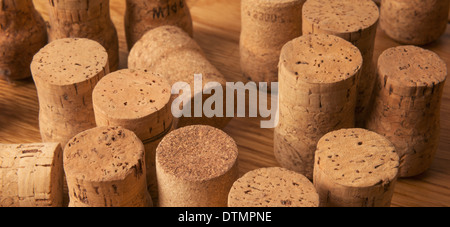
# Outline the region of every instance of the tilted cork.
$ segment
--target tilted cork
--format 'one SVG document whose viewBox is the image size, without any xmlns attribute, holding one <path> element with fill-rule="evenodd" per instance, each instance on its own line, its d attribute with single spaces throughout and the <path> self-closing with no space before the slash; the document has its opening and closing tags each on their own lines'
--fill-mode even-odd
<svg viewBox="0 0 450 227">
<path fill-rule="evenodd" d="M 278 65 L 281 48 L 287 42 L 302 35 L 302 23 L 301 14 L 303 4 L 306 0 L 283 0 L 279 1 L 259 0 L 243 0 L 241 3 L 241 18 L 242 24 L 240 40 L 241 66 L 243 75 L 250 80 L 257 82 L 266 82 L 270 88 L 270 82 L 278 82 Z"/>
<path fill-rule="evenodd" d="M 350 43 L 341 38 L 332 35 L 314 34 L 300 37 L 289 42 L 283 47 L 280 58 L 279 73 L 279 109 L 280 113 L 278 126 L 275 128 L 274 143 L 275 156 L 281 166 L 300 173 L 312 180 L 314 156 L 317 141 L 328 132 L 343 128 L 354 127 L 354 120 L 356 100 L 356 78 L 362 66 L 362 57 L 359 50 Z"/>
<path fill-rule="evenodd" d="M 386 207 L 390 206 L 394 190 L 398 175 L 399 161 L 399 157 L 393 144 L 384 137 L 376 133 L 363 129 L 343 129 L 328 133 L 318 142 L 315 160 L 314 173 L 314 185 L 319 194 L 320 202 L 320 206 L 329 207 Z"/>
<path fill-rule="evenodd" d="M 173 26 L 161 26 L 148 32 L 135 44 L 130 52 L 128 60 L 128 67 L 131 69 L 138 69 L 150 71 L 164 75 L 172 86 L 179 82 L 184 82 L 190 85 L 191 95 L 191 102 L 184 105 L 191 105 L 192 112 L 191 117 L 187 117 L 183 116 L 177 120 L 176 128 L 180 128 L 185 126 L 201 124 L 221 128 L 225 127 L 232 118 L 220 117 L 216 117 L 208 118 L 203 112 L 201 117 L 194 117 L 194 97 L 202 95 L 203 102 L 208 99 L 211 95 L 201 94 L 195 93 L 194 82 L 194 74 L 202 74 L 202 88 L 210 82 L 217 82 L 225 95 L 226 87 L 226 81 L 223 75 L 208 61 L 199 45 L 185 32 L 180 28 Z M 226 110 L 224 101 L 223 112 L 225 117 Z"/>
<path fill-rule="evenodd" d="M 119 65 L 119 54 L 118 35 L 115 27 L 110 18 L 110 13 L 109 0 L 61 0 L 55 1 L 51 0 L 48 5 L 49 11 L 48 31 L 49 41 L 53 41 L 57 39 L 66 38 L 87 38 L 98 42 L 107 50 L 110 64 L 110 71 L 115 71 Z"/>
<path fill-rule="evenodd" d="M 304 176 L 300 174 L 283 168 L 274 167 L 272 168 L 261 168 L 247 173 L 233 184 L 228 197 L 228 206 L 231 207 L 319 207 L 319 197 L 313 184 Z"/>
<path fill-rule="evenodd" d="M 157 190 L 155 164 L 156 147 L 164 136 L 172 129 L 172 118 L 170 102 L 171 98 L 171 88 L 165 78 L 157 74 L 136 70 L 124 69 L 109 74 L 101 80 L 96 86 L 93 92 L 93 103 L 96 121 L 97 126 L 120 126 L 133 131 L 144 144 L 146 151 L 145 159 L 147 170 L 147 183 L 153 200 L 157 200 Z"/>
<path fill-rule="evenodd" d="M 98 43 L 89 39 L 68 38 L 54 41 L 50 43 L 40 50 L 34 57 L 31 66 L 34 81 L 36 85 L 39 101 L 40 112 L 39 113 L 39 123 L 42 140 L 45 142 L 59 142 L 63 147 L 70 138 L 85 130 L 95 127 L 95 119 L 92 104 L 92 92 L 95 86 L 100 79 L 109 72 L 108 57 L 106 50 Z"/>
<path fill-rule="evenodd" d="M 59 207 L 63 206 L 63 176 L 64 178 L 62 150 L 60 144 L 56 143 L 45 143 L 41 144 L 0 144 L 0 207 Z"/>
<path fill-rule="evenodd" d="M 424 172 L 430 167 L 438 147 L 440 135 L 440 109 L 443 91 L 448 72 L 445 62 L 434 52 L 414 46 L 400 46 L 385 50 L 378 60 L 378 78 L 374 94 L 373 109 L 370 114 L 367 126 L 370 130 L 377 132 L 387 137 L 395 146 L 401 158 L 400 177 L 414 176 Z"/>
<path fill-rule="evenodd" d="M 185 0 L 126 0 L 125 25 L 126 36 L 128 47 L 130 50 L 136 42 L 148 31 L 157 27 L 167 25 L 173 25 L 181 28 L 193 38 L 193 24 L 189 8 Z"/>
<path fill-rule="evenodd" d="M 430 43 L 439 39 L 446 31 L 449 13 L 450 0 L 383 0 L 381 3 L 380 14 L 380 27 L 389 37 L 402 44 L 419 45 L 424 45 Z"/>
<path fill-rule="evenodd" d="M 145 207 L 152 206 L 152 201 L 147 189 L 146 179 L 145 154 L 144 146 L 137 136 L 132 132 L 121 127 L 97 127 L 83 132 L 77 135 L 69 142 L 64 151 L 64 168 L 69 189 L 70 207 Z"/>
<path fill-rule="evenodd" d="M 303 34 L 326 34 L 338 36 L 350 42 L 360 50 L 363 58 L 363 65 L 360 73 L 357 79 L 357 100 L 355 117 L 357 127 L 364 127 L 367 115 L 367 112 L 370 107 L 370 101 L 376 76 L 373 58 L 376 34 L 379 17 L 379 10 L 377 5 L 371 0 L 342 0 L 338 1 L 328 0 L 308 0 L 303 7 Z"/>
<path fill-rule="evenodd" d="M 0 3 L 0 48 L 1 52 L 0 57 L 0 78 L 4 78 L 9 81 L 29 78 L 31 74 L 29 66 L 33 57 L 41 48 L 47 44 L 47 33 L 45 23 L 41 16 L 34 7 L 32 0 L 2 0 Z"/>
<path fill-rule="evenodd" d="M 156 156 L 156 168 L 159 193 L 159 205 L 162 207 L 226 207 L 228 193 L 232 185 L 238 178 L 238 168 L 237 164 L 238 152 L 237 146 L 233 139 L 221 130 L 210 126 L 195 125 L 178 129 L 168 134 L 158 146 Z"/>
</svg>

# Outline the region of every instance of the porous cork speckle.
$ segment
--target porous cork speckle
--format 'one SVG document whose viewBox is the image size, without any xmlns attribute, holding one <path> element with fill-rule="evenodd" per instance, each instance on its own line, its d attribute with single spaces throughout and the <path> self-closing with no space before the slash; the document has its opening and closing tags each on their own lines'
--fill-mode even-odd
<svg viewBox="0 0 450 227">
<path fill-rule="evenodd" d="M 280 65 L 283 65 L 287 70 L 291 72 L 291 75 L 310 83 L 334 83 L 345 80 L 357 74 L 362 66 L 362 57 L 360 51 L 353 45 L 349 42 L 336 36 L 319 34 L 303 35 L 287 43 L 283 48 L 280 59 Z"/>
<path fill-rule="evenodd" d="M 64 168 L 67 176 L 73 178 L 93 182 L 101 182 L 108 181 L 123 180 L 131 174 L 141 175 L 145 172 L 144 153 L 144 146 L 134 133 L 126 129 L 119 127 L 98 127 L 83 132 L 72 138 L 65 148 L 64 153 Z"/>
<path fill-rule="evenodd" d="M 315 24 L 322 30 L 328 30 L 334 32 L 343 33 L 354 32 L 365 29 L 376 24 L 379 18 L 379 10 L 377 5 L 371 0 L 338 0 L 340 1 L 332 0 L 309 0 L 304 4 L 303 11 L 304 19 L 308 20 L 310 23 Z"/>
<path fill-rule="evenodd" d="M 341 129 L 343 130 L 334 131 L 327 134 L 318 142 L 315 161 L 315 172 L 320 171 L 335 183 L 345 186 L 352 187 L 370 187 L 378 185 L 384 185 L 389 183 L 395 181 L 398 175 L 399 163 L 399 157 L 393 144 L 384 137 L 376 133 L 363 129 Z"/>
<path fill-rule="evenodd" d="M 161 168 L 167 173 L 183 180 L 195 182 L 201 182 L 216 178 L 225 174 L 235 165 L 238 155 L 238 149 L 236 144 L 233 139 L 224 132 L 211 126 L 195 125 L 181 128 L 170 133 L 162 140 L 157 149 L 156 160 Z"/>
<path fill-rule="evenodd" d="M 235 182 L 230 191 L 228 199 L 228 206 L 231 207 L 317 207 L 319 204 L 319 197 L 312 183 L 304 176 L 300 174 L 283 168 L 274 167 L 272 168 L 262 168 L 249 172 Z"/>
<path fill-rule="evenodd" d="M 385 78 L 384 81 L 388 80 L 400 87 L 432 87 L 446 80 L 447 74 L 447 67 L 445 63 L 436 53 L 416 46 L 397 46 L 399 47 L 390 48 L 383 52 L 379 58 L 378 65 L 379 65 L 378 70 L 379 76 Z"/>
<path fill-rule="evenodd" d="M 108 67 L 108 55 L 104 47 L 98 43 L 89 39 L 79 38 L 67 38 L 56 40 L 50 43 L 43 48 L 34 56 L 31 66 L 34 77 L 38 77 L 50 84 L 57 85 L 70 85 L 79 83 L 88 80 L 97 75 L 107 67 Z"/>
<path fill-rule="evenodd" d="M 100 81 L 95 88 L 93 94 L 94 104 L 96 111 L 100 111 L 107 116 L 113 119 L 138 119 L 152 114 L 160 110 L 166 106 L 171 97 L 171 89 L 169 84 L 165 78 L 158 74 L 137 70 L 124 69 L 109 74 Z"/>
</svg>

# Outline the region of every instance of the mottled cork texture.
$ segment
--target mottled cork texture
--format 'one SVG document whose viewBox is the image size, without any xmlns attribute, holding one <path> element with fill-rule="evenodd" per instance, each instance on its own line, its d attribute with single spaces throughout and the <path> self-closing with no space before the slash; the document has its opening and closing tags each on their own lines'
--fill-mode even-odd
<svg viewBox="0 0 450 227">
<path fill-rule="evenodd" d="M 54 41 L 50 43 L 40 50 L 34 57 L 31 66 L 33 77 L 37 90 L 39 102 L 39 123 L 42 140 L 45 142 L 59 142 L 63 148 L 69 139 L 83 131 L 95 127 L 95 119 L 92 104 L 92 92 L 95 86 L 100 79 L 109 72 L 108 56 L 106 50 L 98 43 L 89 39 L 68 38 Z"/>
<path fill-rule="evenodd" d="M 356 78 L 362 66 L 362 57 L 359 50 L 350 43 L 341 38 L 332 35 L 314 34 L 300 37 L 289 42 L 283 47 L 280 58 L 279 73 L 279 97 L 280 103 L 279 108 L 280 112 L 279 123 L 275 129 L 274 142 L 275 157 L 282 167 L 299 172 L 312 180 L 314 156 L 317 141 L 324 135 L 329 132 L 337 129 L 354 127 L 354 120 L 356 100 Z"/>
<path fill-rule="evenodd" d="M 63 159 L 61 146 L 57 143 L 48 143 L 44 144 L 0 144 L 0 174 L 1 178 L 0 185 L 0 207 L 59 207 L 63 205 L 63 179 L 64 175 L 63 168 Z"/>
<path fill-rule="evenodd" d="M 132 132 L 126 129 L 119 127 L 98 127 L 83 132 L 77 135 L 69 142 L 64 151 L 64 168 L 66 175 L 69 191 L 70 207 L 145 207 L 152 206 L 152 201 L 147 189 L 146 179 L 145 154 L 144 146 L 137 136 Z"/>
<path fill-rule="evenodd" d="M 29 66 L 33 57 L 41 48 L 47 44 L 47 33 L 45 23 L 41 16 L 34 7 L 32 0 L 1 0 L 0 5 L 0 79 L 2 78 L 11 81 L 23 79 L 31 77 L 30 67 Z"/>
<path fill-rule="evenodd" d="M 125 23 L 125 29 L 128 49 L 131 49 L 136 42 L 148 31 L 157 27 L 167 25 L 173 25 L 181 28 L 193 38 L 193 24 L 189 8 L 185 0 L 126 0 Z"/>
<path fill-rule="evenodd" d="M 303 34 L 325 34 L 338 36 L 350 42 L 360 50 L 363 58 L 363 65 L 360 73 L 357 79 L 357 100 L 355 116 L 356 127 L 364 127 L 367 115 L 367 112 L 370 107 L 370 101 L 376 76 L 373 58 L 376 34 L 379 18 L 379 10 L 377 5 L 371 0 L 342 0 L 338 1 L 330 0 L 308 0 L 303 7 Z"/>
<path fill-rule="evenodd" d="M 446 31 L 449 13 L 450 0 L 383 0 L 381 3 L 380 13 L 381 11 L 380 24 L 381 29 L 390 37 L 394 40 L 402 44 L 419 45 L 424 45 L 430 43 L 439 39 Z"/>
<path fill-rule="evenodd" d="M 234 183 L 230 191 L 228 198 L 228 206 L 231 207 L 319 207 L 319 197 L 313 184 L 304 176 L 300 174 L 283 168 L 274 167 L 272 168 L 263 168 L 248 172 Z"/>
<path fill-rule="evenodd" d="M 367 128 L 385 136 L 394 143 L 401 158 L 400 177 L 408 177 L 417 175 L 427 170 L 430 166 L 438 149 L 440 134 L 440 108 L 443 91 L 448 72 L 445 62 L 434 52 L 414 46 L 399 46 L 388 49 L 381 54 L 378 63 L 378 78 L 374 96 L 374 105 L 367 124 Z"/>
<path fill-rule="evenodd" d="M 156 167 L 159 192 L 159 206 L 164 207 L 226 207 L 228 193 L 232 185 L 238 178 L 238 168 L 237 164 L 238 152 L 237 146 L 233 139 L 224 132 L 216 128 L 209 126 L 196 125 L 182 128 L 176 130 L 167 135 L 158 146 L 156 156 Z"/>
</svg>

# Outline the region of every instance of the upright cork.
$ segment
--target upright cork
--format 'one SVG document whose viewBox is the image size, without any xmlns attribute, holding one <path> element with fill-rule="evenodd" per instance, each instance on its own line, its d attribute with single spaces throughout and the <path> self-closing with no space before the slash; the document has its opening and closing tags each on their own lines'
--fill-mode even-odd
<svg viewBox="0 0 450 227">
<path fill-rule="evenodd" d="M 262 168 L 247 173 L 233 184 L 228 197 L 228 206 L 231 207 L 319 207 L 319 196 L 311 181 L 301 174 L 282 168 L 274 167 L 272 168 Z"/>
<path fill-rule="evenodd" d="M 69 191 L 70 207 L 147 207 L 152 206 L 152 201 L 147 189 L 146 179 L 145 152 L 143 144 L 134 133 L 126 129 L 119 127 L 98 127 L 83 132 L 75 136 L 65 148 L 64 153 L 64 168 L 66 175 Z"/>
<path fill-rule="evenodd" d="M 41 48 L 47 44 L 47 33 L 45 23 L 41 16 L 34 7 L 32 0 L 0 0 L 0 48 L 1 52 L 0 57 L 0 78 L 3 78 L 9 81 L 29 78 L 31 74 L 29 66 L 33 57 Z"/>
<path fill-rule="evenodd" d="M 194 106 L 195 96 L 202 96 L 203 104 L 211 95 L 200 93 L 195 93 L 195 74 L 202 74 L 202 88 L 210 82 L 217 82 L 225 95 L 226 87 L 226 81 L 223 75 L 208 61 L 199 45 L 185 32 L 180 28 L 173 26 L 161 26 L 146 33 L 134 46 L 129 54 L 128 65 L 129 69 L 141 69 L 165 75 L 171 86 L 179 82 L 184 82 L 190 85 L 191 95 L 192 98 L 190 103 L 182 103 L 185 105 L 191 105 L 192 112 L 191 117 L 187 117 L 183 116 L 177 120 L 176 128 L 180 128 L 185 126 L 201 124 L 221 128 L 225 127 L 232 118 L 220 117 L 215 116 L 211 118 L 207 117 L 204 113 L 199 117 L 195 117 Z M 224 117 L 227 111 L 224 105 L 223 110 Z"/>
<path fill-rule="evenodd" d="M 237 163 L 238 153 L 238 149 L 236 144 L 232 138 L 222 131 L 214 127 L 208 126 L 195 125 L 178 129 L 168 134 L 158 146 L 156 156 L 156 166 L 159 194 L 159 205 L 162 207 L 226 207 L 228 194 L 232 185 L 238 178 L 238 167 Z"/>
<path fill-rule="evenodd" d="M 370 101 L 376 77 L 373 58 L 376 34 L 379 18 L 379 7 L 371 0 L 342 0 L 338 1 L 332 0 L 308 0 L 303 7 L 303 34 L 331 34 L 342 38 L 350 42 L 360 50 L 363 58 L 363 63 L 360 74 L 357 79 L 357 100 L 355 118 L 357 127 L 364 127 L 368 110 L 370 107 Z"/>
<path fill-rule="evenodd" d="M 121 126 L 129 130 L 133 131 L 144 144 L 145 150 L 145 157 L 148 189 L 154 202 L 157 198 L 157 191 L 155 161 L 156 148 L 162 139 L 172 128 L 172 118 L 170 102 L 171 96 L 171 89 L 166 79 L 157 74 L 136 70 L 123 69 L 109 74 L 98 83 L 93 92 L 93 103 L 96 121 L 97 126 Z"/>
<path fill-rule="evenodd" d="M 439 39 L 446 31 L 449 13 L 450 0 L 382 0 L 380 10 L 381 14 L 380 19 L 380 27 L 389 37 L 398 42 L 403 44 L 418 45 L 424 45 L 430 43 Z"/>
<path fill-rule="evenodd" d="M 110 71 L 115 71 L 119 65 L 119 54 L 118 35 L 110 16 L 109 0 L 55 0 L 49 1 L 49 28 L 48 26 L 49 41 L 64 38 L 87 38 L 98 42 L 107 50 L 110 64 Z"/>
<path fill-rule="evenodd" d="M 177 26 L 181 28 L 193 38 L 193 24 L 189 8 L 185 0 L 126 0 L 125 25 L 125 30 L 128 47 L 130 50 L 136 42 L 148 31 L 160 26 L 169 25 Z"/>
<path fill-rule="evenodd" d="M 443 91 L 448 72 L 445 62 L 435 53 L 415 46 L 401 46 L 388 49 L 379 56 L 378 67 L 378 78 L 374 94 L 373 108 L 367 125 L 369 129 L 385 136 L 395 145 L 397 151 L 401 158 L 400 167 L 400 177 L 406 177 L 415 176 L 427 170 L 430 166 L 438 149 L 440 134 L 440 109 Z"/>
<path fill-rule="evenodd" d="M 311 179 L 313 174 L 314 155 L 317 143 L 321 137 L 327 133 L 338 129 L 354 127 L 354 120 L 356 100 L 356 79 L 362 65 L 362 57 L 360 51 L 350 43 L 341 38 L 332 35 L 314 34 L 300 37 L 289 42 L 283 47 L 280 58 L 279 85 L 279 125 L 275 128 L 274 143 L 275 156 L 281 166 L 300 173 Z"/>
<path fill-rule="evenodd" d="M 301 16 L 303 4 L 306 0 L 281 0 L 277 1 L 259 0 L 243 0 L 241 3 L 241 15 L 242 24 L 240 42 L 241 67 L 243 75 L 250 80 L 257 82 L 267 82 L 269 87 L 271 82 L 278 82 L 278 65 L 281 48 L 289 41 L 302 35 L 302 20 Z"/>
<path fill-rule="evenodd" d="M 325 207 L 390 207 L 395 185 L 398 177 L 399 157 L 393 144 L 384 137 L 376 133 L 363 129 L 343 129 L 328 133 L 318 142 L 314 170 L 314 184 L 319 194 L 320 202 L 320 206 Z"/>
<path fill-rule="evenodd" d="M 89 39 L 68 38 L 54 41 L 50 43 L 40 50 L 34 57 L 31 65 L 31 69 L 37 90 L 39 102 L 39 123 L 42 140 L 45 142 L 58 142 L 64 147 L 69 139 L 81 132 L 96 126 L 95 122 L 94 111 L 92 105 L 92 92 L 95 86 L 100 79 L 109 72 L 108 57 L 106 50 L 98 43 Z"/>
<path fill-rule="evenodd" d="M 59 207 L 63 206 L 63 165 L 62 150 L 60 145 L 56 143 L 46 143 L 44 144 L 0 144 L 0 207 Z"/>
</svg>

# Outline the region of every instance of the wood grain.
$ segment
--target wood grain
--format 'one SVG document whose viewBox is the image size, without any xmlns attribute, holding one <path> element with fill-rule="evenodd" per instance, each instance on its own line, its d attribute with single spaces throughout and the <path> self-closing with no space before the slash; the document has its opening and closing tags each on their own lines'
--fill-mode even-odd
<svg viewBox="0 0 450 227">
<path fill-rule="evenodd" d="M 204 50 L 208 59 L 224 74 L 228 81 L 238 81 L 247 82 L 240 73 L 239 58 L 240 12 L 240 0 L 188 0 L 194 22 L 194 38 Z M 392 205 L 396 207 L 409 207 L 413 206 L 428 207 L 443 207 L 450 206 L 450 117 L 450 90 L 445 88 L 443 100 L 441 141 L 438 152 L 430 170 L 420 176 L 404 179 L 400 179 L 396 187 Z M 10 84 L 5 81 L 0 81 L 0 143 L 16 143 L 39 142 L 40 138 L 38 124 L 38 101 L 34 84 L 32 79 Z M 278 166 L 273 154 L 273 129 L 260 129 L 260 118 L 235 118 L 224 130 L 235 139 L 239 147 L 239 165 L 241 175 L 251 170 L 263 167 Z M 111 16 L 119 34 L 120 56 L 119 68 L 125 68 L 128 52 L 126 46 L 123 21 L 125 9 L 125 0 L 111 0 Z M 440 40 L 424 47 L 435 52 L 445 60 L 450 67 L 450 25 L 445 34 Z M 400 45 L 387 37 L 382 31 L 378 29 L 375 53 L 375 60 L 387 48 Z M 49 20 L 46 10 L 47 0 L 34 0 L 36 8 L 41 12 L 45 20 Z"/>
</svg>

